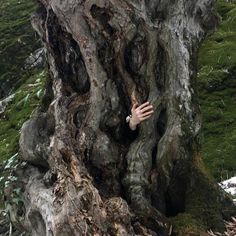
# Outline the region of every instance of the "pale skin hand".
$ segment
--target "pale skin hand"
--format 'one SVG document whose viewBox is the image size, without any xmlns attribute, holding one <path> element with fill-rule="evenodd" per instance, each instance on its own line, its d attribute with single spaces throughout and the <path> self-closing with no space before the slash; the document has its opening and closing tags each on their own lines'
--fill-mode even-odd
<svg viewBox="0 0 236 236">
<path fill-rule="evenodd" d="M 135 130 L 138 124 L 147 119 L 151 116 L 154 111 L 153 110 L 153 106 L 148 102 L 146 102 L 142 104 L 139 106 L 137 102 L 133 104 L 131 111 L 132 117 L 129 122 L 129 126 L 131 130 Z"/>
</svg>

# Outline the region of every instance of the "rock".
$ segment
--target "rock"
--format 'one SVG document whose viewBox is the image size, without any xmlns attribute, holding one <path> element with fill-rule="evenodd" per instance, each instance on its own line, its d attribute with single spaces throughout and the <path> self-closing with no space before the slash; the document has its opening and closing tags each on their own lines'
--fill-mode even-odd
<svg viewBox="0 0 236 236">
<path fill-rule="evenodd" d="M 17 84 L 18 78 L 17 78 L 13 76 L 12 76 L 11 80 L 9 79 L 0 80 L 0 98 L 5 98 L 10 95 L 15 88 L 15 84 Z"/>
<path fill-rule="evenodd" d="M 4 233 L 8 232 L 9 228 L 9 223 L 10 223 L 6 216 L 7 214 L 4 210 L 0 210 L 0 234 L 2 235 Z"/>
<path fill-rule="evenodd" d="M 21 134 L 19 142 L 20 146 L 20 152 L 22 155 L 22 159 L 31 163 L 42 166 L 46 167 L 48 166 L 47 161 L 47 154 L 41 150 L 48 150 L 49 145 L 49 141 L 50 142 L 48 137 L 54 129 L 54 123 L 52 119 L 45 113 L 41 113 L 37 116 L 33 116 L 31 120 L 29 120 L 23 124 L 21 131 Z"/>
<path fill-rule="evenodd" d="M 4 113 L 7 106 L 9 102 L 11 102 L 15 95 L 16 94 L 11 94 L 13 95 L 10 95 L 2 100 L 0 102 L 0 115 L 2 115 Z"/>
<path fill-rule="evenodd" d="M 24 69 L 41 68 L 43 66 L 44 60 L 44 56 L 45 50 L 44 48 L 40 48 L 35 51 L 36 52 L 31 53 L 31 55 L 25 60 Z"/>
</svg>

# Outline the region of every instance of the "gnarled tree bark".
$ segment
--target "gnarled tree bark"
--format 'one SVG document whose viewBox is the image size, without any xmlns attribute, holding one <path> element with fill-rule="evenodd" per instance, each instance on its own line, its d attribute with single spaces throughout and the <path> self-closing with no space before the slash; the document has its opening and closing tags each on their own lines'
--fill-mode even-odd
<svg viewBox="0 0 236 236">
<path fill-rule="evenodd" d="M 229 197 L 206 172 L 199 153 L 200 146 L 201 116 L 195 90 L 196 86 L 196 65 L 198 48 L 209 31 L 214 30 L 217 24 L 217 18 L 212 12 L 214 0 L 179 1 L 163 0 L 144 1 L 126 0 L 69 0 L 65 1 L 53 0 L 40 0 L 39 9 L 32 18 L 32 24 L 41 37 L 46 47 L 49 67 L 49 77 L 42 105 L 22 128 L 20 143 L 21 158 L 29 163 L 20 173 L 24 191 L 25 220 L 23 225 L 34 235 L 41 236 L 58 235 L 169 235 L 177 232 L 173 219 L 184 213 L 191 218 L 191 222 L 206 229 L 224 231 L 223 219 L 228 219 L 236 213 L 236 208 Z M 130 112 L 132 95 L 140 102 L 151 101 L 155 111 L 151 118 L 142 123 L 135 138 L 129 140 L 128 132 L 133 132 L 124 128 L 125 118 Z"/>
</svg>

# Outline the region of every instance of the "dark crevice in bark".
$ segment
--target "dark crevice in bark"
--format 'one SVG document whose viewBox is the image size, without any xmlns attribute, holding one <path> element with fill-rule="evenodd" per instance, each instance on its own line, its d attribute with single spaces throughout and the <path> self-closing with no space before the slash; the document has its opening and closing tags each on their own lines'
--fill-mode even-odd
<svg viewBox="0 0 236 236">
<path fill-rule="evenodd" d="M 53 55 L 55 61 L 55 65 L 58 72 L 59 72 L 59 76 L 66 85 L 70 86 L 68 89 L 64 88 L 65 93 L 66 96 L 70 96 L 72 92 L 76 92 L 79 94 L 84 94 L 88 92 L 90 88 L 90 83 L 86 68 L 80 51 L 79 46 L 69 33 L 68 34 L 59 23 L 57 18 L 52 10 L 49 10 L 46 23 L 47 31 L 47 44 L 50 48 L 49 49 Z"/>
<path fill-rule="evenodd" d="M 94 186 L 98 189 L 100 194 L 103 199 L 108 199 L 112 197 L 119 196 L 123 195 L 122 194 L 119 178 L 119 171 L 116 165 L 110 165 L 103 168 L 99 167 L 96 167 L 92 161 L 90 160 L 86 160 L 85 165 L 88 171 L 88 172 L 92 177 Z"/>
<path fill-rule="evenodd" d="M 166 91 L 166 73 L 167 69 L 166 66 L 168 62 L 167 63 L 167 58 L 166 53 L 164 49 L 161 45 L 162 44 L 158 43 L 158 48 L 156 64 L 155 68 L 154 73 L 156 77 L 156 83 L 157 87 L 160 92 L 161 96 L 163 96 Z"/>
<path fill-rule="evenodd" d="M 183 167 L 181 162 L 177 160 L 173 163 L 174 168 L 173 171 L 173 175 L 171 176 L 171 180 L 168 188 L 166 192 L 165 191 L 166 207 L 166 214 L 168 217 L 172 216 L 176 216 L 177 214 L 185 211 L 185 197 L 188 181 L 185 176 L 187 170 L 183 170 Z M 185 167 L 187 167 L 187 163 Z M 178 186 L 178 188 L 175 187 Z"/>
<path fill-rule="evenodd" d="M 68 157 L 67 156 L 62 154 L 61 156 L 63 161 L 64 161 L 65 165 L 68 165 L 69 163 Z"/>
<path fill-rule="evenodd" d="M 166 128 L 167 123 L 166 110 L 167 109 L 163 108 L 160 113 L 158 118 L 157 125 L 157 140 L 156 144 L 153 149 L 152 152 L 152 166 L 149 177 L 151 179 L 148 181 L 152 182 L 154 181 L 151 176 L 153 173 L 151 172 L 155 172 L 156 175 L 156 161 L 157 151 L 158 143 L 162 136 L 164 135 Z"/>
<path fill-rule="evenodd" d="M 54 184 L 55 184 L 58 179 L 57 176 L 57 174 L 52 172 L 53 171 L 49 170 L 44 174 L 43 180 L 43 184 L 44 183 L 46 187 L 52 187 L 53 185 Z"/>
<path fill-rule="evenodd" d="M 153 1 L 145 0 L 145 3 L 147 7 L 148 13 L 148 14 L 153 22 L 155 22 L 157 20 L 164 21 L 168 16 L 168 7 L 166 7 L 170 4 L 164 0 Z"/>
<path fill-rule="evenodd" d="M 152 167 L 151 171 L 156 168 L 156 160 L 157 150 L 157 146 L 156 144 L 152 151 Z"/>
<path fill-rule="evenodd" d="M 140 24 L 135 35 L 131 41 L 126 45 L 124 52 L 124 67 L 129 75 L 132 79 L 134 82 L 143 102 L 147 100 L 148 96 L 148 92 L 150 89 L 145 79 L 145 73 L 147 57 L 147 41 L 145 33 L 142 28 L 142 24 Z"/>
<path fill-rule="evenodd" d="M 139 83 L 138 77 L 135 77 L 136 76 L 140 74 L 140 71 L 142 66 L 145 62 L 147 59 L 147 50 L 146 52 L 147 42 L 145 37 L 145 33 L 140 29 L 136 34 L 133 39 L 129 42 L 125 49 L 124 54 L 125 67 L 128 72 L 132 75 L 134 75 L 134 81 L 135 79 Z"/>
<path fill-rule="evenodd" d="M 113 66 L 112 66 L 114 62 L 113 54 L 114 54 L 112 46 L 109 41 L 104 37 L 101 35 L 99 34 L 95 36 L 98 38 L 97 45 L 97 52 L 98 58 L 100 62 L 105 70 L 108 76 L 108 78 L 115 80 L 117 78 L 113 77 Z"/>
<path fill-rule="evenodd" d="M 164 134 L 166 130 L 167 126 L 167 118 L 166 109 L 162 109 L 159 116 L 157 123 L 157 130 L 159 138 L 160 139 Z"/>
<path fill-rule="evenodd" d="M 83 123 L 84 120 L 86 116 L 86 112 L 88 108 L 88 106 L 86 105 L 80 105 L 76 110 L 73 116 L 73 121 L 75 125 L 77 128 L 78 129 L 80 128 Z"/>
<path fill-rule="evenodd" d="M 115 29 L 111 27 L 108 23 L 110 19 L 111 15 L 108 8 L 102 8 L 98 6 L 95 4 L 93 4 L 90 10 L 91 12 L 92 17 L 97 20 L 102 28 L 102 30 L 105 30 L 106 34 L 107 32 L 110 36 L 114 34 L 115 30 Z"/>
<path fill-rule="evenodd" d="M 49 167 L 47 166 L 45 166 L 37 164 L 32 163 L 28 163 L 28 165 L 33 166 L 31 167 L 37 168 L 38 172 L 43 175 L 44 175 L 49 171 Z"/>
<path fill-rule="evenodd" d="M 64 53 L 66 53 L 66 62 L 64 62 L 63 75 L 66 75 L 64 81 L 68 82 L 69 84 L 73 89 L 73 90 L 79 94 L 83 94 L 88 92 L 90 88 L 90 84 L 87 72 L 80 52 L 78 44 L 71 38 L 66 46 L 65 50 L 64 48 Z"/>
<path fill-rule="evenodd" d="M 29 215 L 29 217 L 31 224 L 35 229 L 35 233 L 36 232 L 38 236 L 45 236 L 46 234 L 46 226 L 42 216 L 40 213 L 41 212 L 36 211 L 32 211 Z"/>
<path fill-rule="evenodd" d="M 157 180 L 160 173 L 158 172 L 157 159 L 158 143 L 165 133 L 167 126 L 167 119 L 166 108 L 162 108 L 159 115 L 156 128 L 157 128 L 157 137 L 156 144 L 153 149 L 152 152 L 152 165 L 151 170 L 149 176 L 150 188 L 150 192 L 151 202 L 154 207 L 164 214 L 165 214 L 166 210 L 166 204 L 167 204 L 160 193 L 159 193 L 157 189 L 158 185 Z"/>
</svg>

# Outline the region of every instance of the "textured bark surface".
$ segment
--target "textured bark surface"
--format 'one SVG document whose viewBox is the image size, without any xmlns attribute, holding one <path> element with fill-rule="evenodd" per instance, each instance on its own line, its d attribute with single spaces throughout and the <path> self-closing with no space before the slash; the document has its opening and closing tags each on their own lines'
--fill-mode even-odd
<svg viewBox="0 0 236 236">
<path fill-rule="evenodd" d="M 236 208 L 229 197 L 206 172 L 199 153 L 200 144 L 201 118 L 195 90 L 196 74 L 197 50 L 207 33 L 215 28 L 217 20 L 212 11 L 213 0 L 183 1 L 157 0 L 149 1 L 136 1 L 96 0 L 79 1 L 39 0 L 40 7 L 32 18 L 32 25 L 41 37 L 46 47 L 49 67 L 49 77 L 43 103 L 31 119 L 23 125 L 20 139 L 21 157 L 29 163 L 20 173 L 24 190 L 25 219 L 23 223 L 24 227 L 34 235 L 156 235 L 176 235 L 177 231 L 174 219 L 182 214 L 187 214 L 198 228 L 224 231 L 223 219 L 227 220 L 236 213 Z M 129 114 L 131 106 L 131 97 L 135 97 L 141 104 L 147 100 L 153 104 L 155 112 L 153 116 L 141 124 L 137 135 L 131 139 L 130 130 L 125 129 L 125 117 Z M 189 235 L 182 228 L 183 235 Z"/>
</svg>

